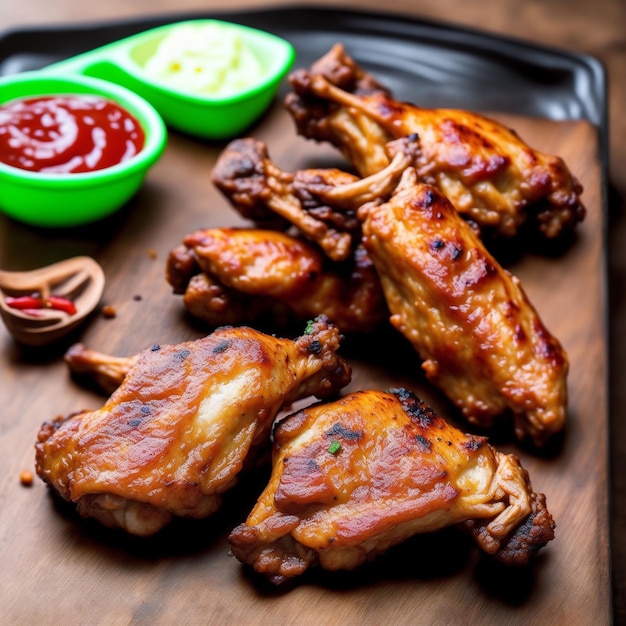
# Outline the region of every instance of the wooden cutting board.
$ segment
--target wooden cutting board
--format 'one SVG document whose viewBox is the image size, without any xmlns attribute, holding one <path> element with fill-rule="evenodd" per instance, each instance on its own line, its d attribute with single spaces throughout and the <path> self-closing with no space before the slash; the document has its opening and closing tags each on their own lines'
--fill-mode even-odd
<svg viewBox="0 0 626 626">
<path fill-rule="evenodd" d="M 78 386 L 69 376 L 60 357 L 69 342 L 80 339 L 89 346 L 113 354 L 128 355 L 152 345 L 197 337 L 208 331 L 185 316 L 180 298 L 173 295 L 163 276 L 166 255 L 189 231 L 244 223 L 212 187 L 208 175 L 221 147 L 173 133 L 164 157 L 152 171 L 143 189 L 124 211 L 104 223 L 69 232 L 40 231 L 0 218 L 0 268 L 27 269 L 78 254 L 90 254 L 101 262 L 108 278 L 103 301 L 118 310 L 114 320 L 97 315 L 80 332 L 56 349 L 37 352 L 19 349 L 0 327 L 0 555 L 0 622 L 5 623 L 271 623 L 296 624 L 537 623 L 608 624 L 610 620 L 607 459 L 607 341 L 603 177 L 596 129 L 584 122 L 558 122 L 499 115 L 534 147 L 563 156 L 583 184 L 588 214 L 574 241 L 559 251 L 527 250 L 506 259 L 507 266 L 517 274 L 548 328 L 560 339 L 571 357 L 569 418 L 564 439 L 540 455 L 521 448 L 507 435 L 497 434 L 491 442 L 504 451 L 516 451 L 529 472 L 535 489 L 546 494 L 548 506 L 557 522 L 556 539 L 540 552 L 533 567 L 519 571 L 502 569 L 482 557 L 469 539 L 453 529 L 413 539 L 353 573 L 312 573 L 287 590 L 273 591 L 252 578 L 228 552 L 228 532 L 245 518 L 262 486 L 262 476 L 246 479 L 227 497 L 222 512 L 202 522 L 177 522 L 155 538 L 139 539 L 111 532 L 78 517 L 71 506 L 56 503 L 38 478 L 30 489 L 19 484 L 21 470 L 34 470 L 34 443 L 40 423 L 53 416 L 102 405 L 103 397 Z M 346 343 L 344 353 L 355 367 L 351 390 L 402 385 L 412 388 L 462 429 L 471 430 L 423 380 L 417 358 L 399 337 L 385 333 Z M 332 151 L 297 138 L 290 119 L 279 104 L 249 133 L 268 144 L 272 158 L 284 169 L 342 163 Z"/>
</svg>

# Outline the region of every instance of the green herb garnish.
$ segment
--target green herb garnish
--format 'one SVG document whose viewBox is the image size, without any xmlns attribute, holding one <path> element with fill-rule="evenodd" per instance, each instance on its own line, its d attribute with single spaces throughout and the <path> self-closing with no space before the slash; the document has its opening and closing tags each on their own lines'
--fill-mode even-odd
<svg viewBox="0 0 626 626">
<path fill-rule="evenodd" d="M 341 444 L 338 440 L 334 440 L 330 445 L 328 449 L 329 453 L 334 455 L 338 454 L 341 449 Z"/>
</svg>

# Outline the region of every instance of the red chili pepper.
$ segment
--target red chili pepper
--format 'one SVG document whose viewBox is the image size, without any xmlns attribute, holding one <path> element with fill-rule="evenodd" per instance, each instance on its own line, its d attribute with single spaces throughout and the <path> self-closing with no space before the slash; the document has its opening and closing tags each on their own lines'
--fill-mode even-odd
<svg viewBox="0 0 626 626">
<path fill-rule="evenodd" d="M 24 296 L 14 297 L 8 296 L 5 298 L 5 302 L 9 307 L 22 310 L 29 309 L 38 309 L 43 307 L 43 301 L 40 297 L 34 296 Z"/>
<path fill-rule="evenodd" d="M 32 310 L 46 308 L 63 311 L 70 315 L 76 314 L 76 308 L 74 302 L 65 297 L 53 295 L 46 299 L 36 296 L 25 296 L 13 297 L 9 296 L 5 298 L 5 302 L 9 307 L 27 311 Z"/>
<path fill-rule="evenodd" d="M 68 299 L 64 297 L 51 295 L 44 303 L 45 307 L 63 311 L 70 315 L 76 314 L 76 308 L 75 303 Z"/>
</svg>

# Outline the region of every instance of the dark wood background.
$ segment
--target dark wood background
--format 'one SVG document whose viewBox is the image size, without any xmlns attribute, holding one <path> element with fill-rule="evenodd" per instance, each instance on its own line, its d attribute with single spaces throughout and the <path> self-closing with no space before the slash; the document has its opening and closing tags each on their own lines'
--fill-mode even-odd
<svg viewBox="0 0 626 626">
<path fill-rule="evenodd" d="M 423 564 L 391 576 L 389 562 L 383 562 L 380 578 L 366 572 L 356 588 L 334 580 L 329 590 L 322 582 L 292 596 L 294 603 L 320 603 L 319 616 L 332 607 L 338 620 L 384 622 L 385 608 L 375 604 L 387 593 L 394 607 L 392 614 L 412 623 L 453 623 L 456 617 L 476 624 L 498 616 L 511 622 L 577 622 L 571 607 L 578 607 L 587 624 L 609 622 L 611 594 L 615 623 L 626 622 L 626 479 L 622 461 L 626 453 L 626 427 L 619 419 L 626 409 L 626 391 L 621 381 L 626 359 L 626 335 L 624 327 L 626 268 L 626 224 L 624 216 L 626 141 L 626 8 L 619 0 L 524 1 L 518 0 L 390 0 L 384 10 L 442 20 L 594 55 L 604 63 L 609 75 L 610 194 L 607 221 L 611 431 L 589 436 L 578 460 L 589 474 L 577 470 L 553 499 L 556 507 L 572 513 L 572 520 L 558 520 L 563 542 L 579 542 L 583 559 L 566 550 L 540 564 L 539 580 L 505 580 L 523 591 L 485 589 L 488 574 L 479 569 L 479 577 L 463 558 L 454 564 L 460 575 L 434 564 L 435 575 Z M 18 487 L 19 470 L 32 467 L 32 448 L 24 446 L 25 436 L 51 415 L 75 410 L 80 402 L 94 407 L 94 394 L 69 383 L 56 353 L 41 361 L 16 349 L 5 334 L 0 334 L 1 413 L 0 546 L 1 572 L 0 621 L 50 623 L 64 618 L 68 623 L 132 623 L 173 619 L 177 615 L 190 621 L 225 622 L 234 614 L 232 584 L 245 588 L 243 602 L 252 602 L 259 612 L 246 614 L 248 621 L 268 622 L 281 605 L 232 573 L 238 569 L 195 530 L 179 544 L 175 556 L 162 546 L 122 541 L 76 521 L 70 512 L 55 508 L 38 482 L 30 491 Z M 31 251 L 40 262 L 80 253 L 94 254 L 114 278 L 107 294 L 119 310 L 116 320 L 96 320 L 84 337 L 109 351 L 127 355 L 146 346 L 145 330 L 159 328 L 165 318 L 175 321 L 180 340 L 198 334 L 181 316 L 179 300 L 171 296 L 161 274 L 164 256 L 180 234 L 211 224 L 205 218 L 207 202 L 215 198 L 206 175 L 215 155 L 192 141 L 176 136 L 169 154 L 154 171 L 160 184 L 145 186 L 137 209 L 111 224 L 112 245 L 101 245 L 106 232 L 86 229 L 78 239 L 75 234 L 54 238 L 3 222 L 0 238 L 2 260 L 22 258 Z M 595 215 L 585 224 L 592 242 L 588 264 L 574 265 L 590 292 L 578 294 L 587 330 L 575 331 L 574 316 L 563 332 L 576 357 L 574 380 L 581 382 L 572 402 L 586 412 L 575 419 L 594 420 L 594 411 L 607 412 L 601 387 L 606 374 L 602 361 L 604 345 L 592 345 L 604 327 L 603 303 L 584 300 L 604 297 L 602 286 L 586 284 L 601 272 L 604 254 L 600 215 Z M 4 2 L 0 7 L 0 27 L 90 21 L 176 11 L 220 9 L 221 3 L 186 0 L 111 0 L 105 4 L 72 0 L 30 0 L 26 3 Z M 539 140 L 566 153 L 583 176 L 592 209 L 600 211 L 600 175 L 593 135 L 584 125 L 563 126 L 518 120 L 518 125 Z M 537 277 L 546 267 L 529 265 L 520 270 L 543 314 L 562 326 L 562 315 Z M 604 589 L 609 574 L 606 554 L 604 486 L 588 482 L 606 478 L 603 443 L 610 442 L 612 592 Z M 444 590 L 450 602 L 461 584 L 465 585 L 455 609 L 449 609 L 423 593 Z M 209 218 L 215 226 L 236 223 L 236 216 L 218 211 Z M 379 0 L 351 0 L 342 6 L 380 10 Z M 378 374 L 363 366 L 353 384 L 363 386 Z M 228 8 L 263 6 L 259 1 L 233 0 Z M 421 609 L 412 604 L 411 586 L 420 587 Z M 194 584 L 195 609 L 191 611 L 185 584 Z M 457 613 L 472 593 L 476 596 L 471 612 Z M 273 122 L 266 127 L 268 141 L 281 133 Z M 217 517 L 217 531 L 223 535 L 230 520 Z M 408 550 L 414 560 L 425 547 L 418 543 Z M 298 623 L 296 612 L 283 615 L 285 623 Z M 542 460 L 529 460 L 530 465 L 542 475 Z M 168 203 L 161 202 L 160 185 L 168 191 Z M 228 572 L 221 579 L 213 573 L 216 567 Z M 596 545 L 597 561 L 587 558 Z M 429 558 L 436 560 L 437 550 L 430 547 Z M 579 515 L 572 499 L 580 498 Z M 568 524 L 577 531 L 568 538 Z M 179 184 L 187 176 L 193 184 Z M 157 250 L 156 260 L 147 252 Z M 186 217 L 176 207 L 185 207 Z"/>
</svg>

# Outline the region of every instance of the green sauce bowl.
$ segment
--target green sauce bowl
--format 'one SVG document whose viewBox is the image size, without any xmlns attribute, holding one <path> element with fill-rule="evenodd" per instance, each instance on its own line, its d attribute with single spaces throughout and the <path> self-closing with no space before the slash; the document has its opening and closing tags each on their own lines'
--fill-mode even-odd
<svg viewBox="0 0 626 626">
<path fill-rule="evenodd" d="M 164 122 L 156 110 L 142 98 L 124 87 L 96 78 L 84 76 L 56 76 L 38 72 L 29 72 L 0 79 L 0 105 L 19 99 L 44 96 L 85 94 L 101 96 L 113 100 L 135 116 L 143 128 L 145 136 L 144 146 L 135 156 L 121 163 L 104 169 L 82 173 L 46 173 L 26 171 L 0 162 L 0 209 L 7 215 L 21 222 L 40 227 L 71 227 L 96 221 L 111 214 L 123 206 L 140 188 L 149 170 L 161 155 L 166 145 L 167 133 Z"/>
<path fill-rule="evenodd" d="M 154 106 L 169 127 L 201 138 L 213 140 L 226 140 L 240 134 L 252 125 L 270 106 L 280 86 L 281 82 L 293 65 L 296 53 L 294 48 L 288 41 L 265 31 L 230 22 L 212 19 L 200 19 L 172 23 L 151 29 L 46 67 L 42 71 L 49 75 L 79 74 L 100 78 L 123 86 L 140 95 Z M 227 95 L 194 93 L 154 78 L 144 69 L 150 57 L 155 54 L 159 45 L 173 30 L 186 26 L 197 28 L 214 26 L 235 32 L 246 47 L 260 63 L 262 70 L 258 78 L 235 93 Z"/>
</svg>

